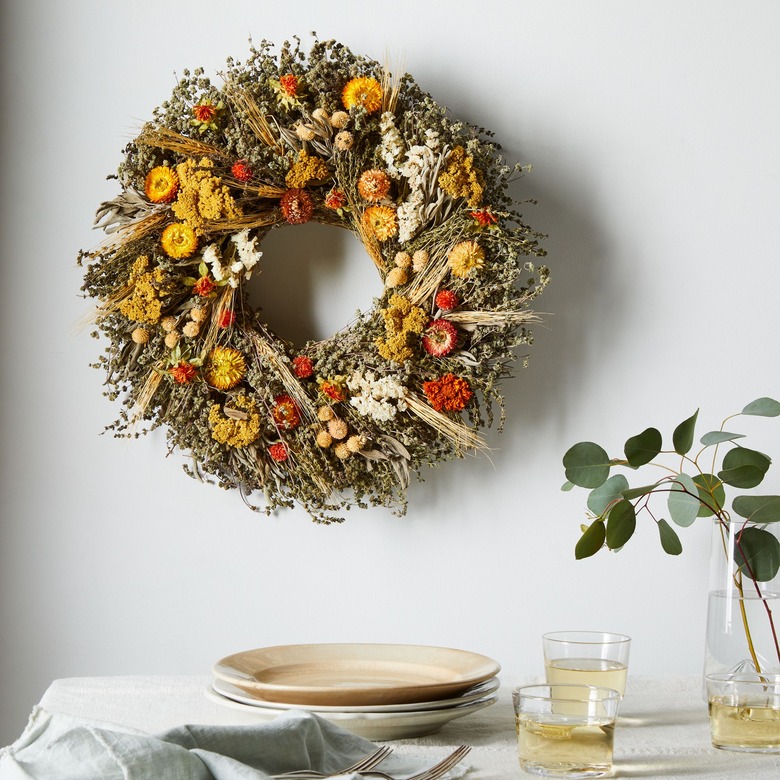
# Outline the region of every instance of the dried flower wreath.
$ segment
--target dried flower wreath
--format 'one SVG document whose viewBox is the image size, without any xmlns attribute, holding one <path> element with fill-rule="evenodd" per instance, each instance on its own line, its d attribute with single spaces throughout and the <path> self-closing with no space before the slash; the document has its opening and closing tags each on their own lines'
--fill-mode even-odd
<svg viewBox="0 0 780 780">
<path fill-rule="evenodd" d="M 335 42 L 316 40 L 307 56 L 296 38 L 274 55 L 272 45 L 264 41 L 243 64 L 229 59 L 220 89 L 199 70 L 188 72 L 126 150 L 117 177 L 123 192 L 99 208 L 95 222 L 110 235 L 97 250 L 80 253 L 86 295 L 98 299 L 94 322 L 110 343 L 95 365 L 108 373 L 106 396 L 123 401 L 119 419 L 107 428 L 124 437 L 165 425 L 170 446 L 192 454 L 188 473 L 199 478 L 212 474 L 224 488 L 238 488 L 244 498 L 261 490 L 265 512 L 300 503 L 317 522 L 341 521 L 333 512 L 353 506 L 384 505 L 405 513 L 410 473 L 485 446 L 477 429 L 493 423 L 493 403 L 505 414 L 498 384 L 509 372 L 516 346 L 532 342 L 527 323 L 536 319 L 528 304 L 546 287 L 548 272 L 529 258 L 545 255 L 537 234 L 524 223 L 507 191 L 511 179 L 523 169 L 505 165 L 487 131 L 455 121 L 407 75 L 396 79 L 379 63 L 356 55 Z M 355 231 L 382 277 L 384 289 L 370 311 L 330 338 L 296 347 L 271 331 L 247 300 L 247 282 L 260 270 L 261 242 L 271 229 L 312 221 Z"/>
</svg>

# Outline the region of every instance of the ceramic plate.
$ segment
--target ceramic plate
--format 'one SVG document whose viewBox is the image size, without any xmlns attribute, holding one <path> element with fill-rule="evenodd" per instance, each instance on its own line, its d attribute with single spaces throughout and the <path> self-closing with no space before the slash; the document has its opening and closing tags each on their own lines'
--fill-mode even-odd
<svg viewBox="0 0 780 780">
<path fill-rule="evenodd" d="M 392 644 L 336 644 L 288 645 L 254 649 L 229 656 L 216 663 L 212 670 L 215 678 L 230 683 L 267 701 L 291 704 L 324 705 L 333 707 L 396 704 L 437 700 L 459 696 L 473 686 L 494 676 L 500 671 L 500 665 L 489 657 L 457 649 L 427 646 Z"/>
<path fill-rule="evenodd" d="M 452 707 L 429 710 L 394 712 L 358 712 L 311 711 L 319 716 L 336 724 L 347 731 L 373 741 L 391 740 L 424 736 L 437 732 L 450 721 L 469 715 L 495 703 L 498 696 L 490 696 L 481 699 Z M 224 697 L 210 686 L 204 690 L 207 698 L 225 707 L 240 710 L 251 715 L 259 722 L 266 722 L 274 719 L 282 714 L 283 710 L 241 703 Z"/>
<path fill-rule="evenodd" d="M 257 697 L 230 683 L 216 679 L 211 683 L 215 692 L 229 699 L 249 705 L 269 709 L 284 710 L 295 708 L 317 712 L 321 714 L 329 711 L 338 712 L 395 712 L 439 709 L 467 703 L 487 696 L 496 691 L 500 685 L 498 678 L 494 677 L 486 681 L 470 688 L 460 696 L 434 701 L 399 704 L 343 706 L 311 705 L 290 704 L 279 702 L 271 702 Z"/>
</svg>

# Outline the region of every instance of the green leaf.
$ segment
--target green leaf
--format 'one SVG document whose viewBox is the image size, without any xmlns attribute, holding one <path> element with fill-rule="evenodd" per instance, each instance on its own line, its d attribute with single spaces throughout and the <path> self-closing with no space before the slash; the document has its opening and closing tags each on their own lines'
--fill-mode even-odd
<svg viewBox="0 0 780 780">
<path fill-rule="evenodd" d="M 773 417 L 780 416 L 780 402 L 768 397 L 762 397 L 745 406 L 741 413 L 744 415 L 751 415 L 769 417 Z"/>
<path fill-rule="evenodd" d="M 780 496 L 755 496 L 743 495 L 737 497 L 733 500 L 732 505 L 734 512 L 740 516 L 757 523 L 763 523 L 776 522 L 780 521 Z"/>
<path fill-rule="evenodd" d="M 606 539 L 608 547 L 613 550 L 621 547 L 630 539 L 634 532 L 636 527 L 636 518 L 634 506 L 631 502 L 624 499 L 613 506 L 609 513 L 606 531 Z"/>
<path fill-rule="evenodd" d="M 624 451 L 629 464 L 632 468 L 637 468 L 650 462 L 659 454 L 662 446 L 662 435 L 656 428 L 648 428 L 641 433 L 628 439 L 625 444 Z"/>
<path fill-rule="evenodd" d="M 721 470 L 718 475 L 722 481 L 734 487 L 747 489 L 752 488 L 761 483 L 771 463 L 770 458 L 757 451 L 741 447 L 735 447 L 728 452 L 724 458 Z"/>
<path fill-rule="evenodd" d="M 622 493 L 623 498 L 630 500 L 650 493 L 661 483 L 659 482 L 653 484 L 625 490 Z"/>
<path fill-rule="evenodd" d="M 774 579 L 780 567 L 780 543 L 772 533 L 761 528 L 747 527 L 738 535 L 735 543 L 734 558 L 739 570 L 743 571 L 746 575 L 758 582 L 766 582 Z"/>
<path fill-rule="evenodd" d="M 674 478 L 675 480 L 672 484 L 667 503 L 671 518 L 676 524 L 685 527 L 690 526 L 696 518 L 700 507 L 697 487 L 690 476 L 680 473 Z"/>
<path fill-rule="evenodd" d="M 704 446 L 709 446 L 735 440 L 739 438 L 744 438 L 743 434 L 724 432 L 726 431 L 713 431 L 703 435 L 700 441 Z"/>
<path fill-rule="evenodd" d="M 186 286 L 193 286 L 197 283 L 197 279 L 196 279 L 192 277 L 183 277 L 181 280 L 182 284 Z"/>
<path fill-rule="evenodd" d="M 708 507 L 713 506 L 717 509 L 722 509 L 725 505 L 725 490 L 720 480 L 715 475 L 709 474 L 697 474 L 692 478 L 698 490 L 701 503 L 697 517 L 708 517 L 714 515 L 714 512 Z"/>
<path fill-rule="evenodd" d="M 603 484 L 608 478 L 610 469 L 610 460 L 605 450 L 594 442 L 581 442 L 572 446 L 565 454 L 563 458 L 563 464 L 566 470 L 566 476 L 569 481 L 578 486 L 586 488 L 596 488 Z"/>
<path fill-rule="evenodd" d="M 698 408 L 695 413 L 677 426 L 673 433 L 673 443 L 676 454 L 685 455 L 691 448 L 693 443 L 695 427 L 699 411 Z"/>
<path fill-rule="evenodd" d="M 595 520 L 582 535 L 575 548 L 575 556 L 577 560 L 592 556 L 602 548 L 606 537 L 606 532 L 604 523 L 600 520 Z"/>
<path fill-rule="evenodd" d="M 629 488 L 628 482 L 625 476 L 621 474 L 617 474 L 612 476 L 603 484 L 592 491 L 589 495 L 587 502 L 587 506 L 594 515 L 601 516 L 606 510 L 608 506 L 614 502 L 623 498 L 622 491 Z"/>
<path fill-rule="evenodd" d="M 676 532 L 665 519 L 661 519 L 658 523 L 660 538 L 662 547 L 665 552 L 670 555 L 679 555 L 683 550 L 679 537 Z"/>
<path fill-rule="evenodd" d="M 575 485 L 571 482 L 567 480 L 561 487 L 561 491 L 567 492 L 572 490 Z"/>
</svg>

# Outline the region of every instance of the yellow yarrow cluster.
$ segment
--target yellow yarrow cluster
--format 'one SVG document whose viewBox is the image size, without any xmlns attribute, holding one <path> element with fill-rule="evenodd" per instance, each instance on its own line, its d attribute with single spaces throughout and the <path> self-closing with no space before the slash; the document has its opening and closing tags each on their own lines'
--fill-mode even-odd
<svg viewBox="0 0 780 780">
<path fill-rule="evenodd" d="M 180 183 L 180 190 L 177 198 L 172 207 L 174 214 L 189 225 L 199 234 L 203 234 L 202 226 L 207 220 L 234 219 L 242 215 L 241 210 L 231 195 L 228 186 L 223 183 L 220 178 L 212 174 L 214 162 L 205 157 L 198 161 L 191 158 L 175 167 Z"/>
<path fill-rule="evenodd" d="M 285 182 L 287 187 L 291 189 L 303 188 L 313 181 L 319 182 L 328 178 L 330 172 L 324 160 L 315 156 L 311 155 L 305 150 L 301 150 L 298 155 L 298 159 L 291 167 L 286 176 Z"/>
<path fill-rule="evenodd" d="M 137 322 L 157 323 L 161 317 L 162 304 L 160 297 L 160 291 L 165 282 L 165 274 L 162 269 L 156 268 L 149 270 L 149 256 L 143 255 L 137 258 L 132 267 L 128 283 L 132 286 L 132 292 L 130 296 L 121 302 L 119 309 L 122 314 L 130 320 Z"/>
<path fill-rule="evenodd" d="M 219 404 L 212 405 L 209 412 L 209 422 L 212 432 L 212 438 L 218 442 L 233 447 L 245 447 L 258 439 L 261 431 L 261 417 L 253 401 L 245 396 L 239 396 L 229 401 L 229 406 L 246 414 L 246 419 L 237 419 L 226 415 Z"/>
<path fill-rule="evenodd" d="M 473 157 L 467 153 L 464 147 L 458 145 L 453 148 L 447 160 L 447 167 L 440 175 L 438 181 L 439 187 L 445 192 L 453 197 L 461 197 L 466 199 L 469 207 L 475 208 L 481 203 L 484 187 L 484 178 L 481 171 L 475 167 Z"/>
<path fill-rule="evenodd" d="M 388 360 L 402 363 L 411 358 L 414 354 L 412 349 L 428 322 L 429 318 L 424 310 L 411 304 L 408 299 L 400 295 L 394 294 L 390 298 L 388 307 L 381 310 L 385 325 L 386 337 L 375 342 L 381 356 Z"/>
</svg>

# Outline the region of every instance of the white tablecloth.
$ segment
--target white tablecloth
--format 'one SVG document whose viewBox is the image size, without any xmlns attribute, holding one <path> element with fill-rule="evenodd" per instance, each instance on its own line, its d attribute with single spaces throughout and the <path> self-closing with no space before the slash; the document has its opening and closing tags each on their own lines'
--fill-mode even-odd
<svg viewBox="0 0 780 780">
<path fill-rule="evenodd" d="M 614 777 L 629 778 L 729 778 L 747 780 L 754 778 L 780 778 L 780 756 L 734 753 L 711 748 L 707 713 L 699 677 L 669 678 L 664 679 L 632 677 L 621 707 L 616 732 Z M 54 681 L 39 704 L 48 711 L 102 720 L 151 732 L 161 731 L 183 723 L 245 724 L 254 722 L 250 714 L 220 706 L 204 696 L 209 677 L 131 677 L 68 678 Z M 479 780 L 530 777 L 519 770 L 510 690 L 517 684 L 539 681 L 503 678 L 498 703 L 447 725 L 436 735 L 394 742 L 396 751 L 438 761 L 446 748 L 468 743 L 473 749 L 466 761 L 472 766 L 467 777 Z"/>
</svg>

